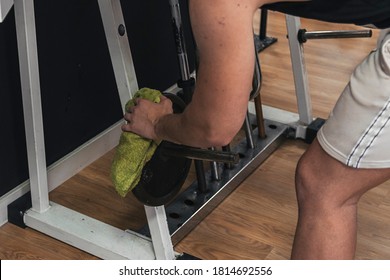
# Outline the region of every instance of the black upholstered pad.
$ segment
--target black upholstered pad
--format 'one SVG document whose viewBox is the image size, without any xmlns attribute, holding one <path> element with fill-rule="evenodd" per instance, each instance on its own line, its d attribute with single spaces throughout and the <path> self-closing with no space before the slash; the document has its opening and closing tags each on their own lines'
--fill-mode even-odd
<svg viewBox="0 0 390 280">
<path fill-rule="evenodd" d="M 306 2 L 282 2 L 264 6 L 265 8 L 305 18 L 315 19 L 324 21 L 340 23 L 351 23 L 361 25 L 373 24 L 379 28 L 385 28 L 390 27 L 390 0 L 313 0 Z"/>
</svg>

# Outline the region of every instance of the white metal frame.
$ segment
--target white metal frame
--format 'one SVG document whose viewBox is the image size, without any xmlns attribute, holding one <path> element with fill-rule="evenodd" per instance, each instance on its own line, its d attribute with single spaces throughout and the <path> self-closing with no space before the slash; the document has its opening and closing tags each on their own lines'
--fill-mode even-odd
<svg viewBox="0 0 390 280">
<path fill-rule="evenodd" d="M 298 110 L 298 114 L 275 108 L 263 105 L 263 110 L 264 118 L 285 124 L 287 124 L 295 130 L 293 137 L 298 138 L 305 139 L 307 126 L 314 120 L 312 113 L 311 100 L 309 89 L 308 77 L 304 57 L 304 50 L 303 46 L 298 39 L 298 35 L 301 25 L 300 18 L 286 14 L 286 23 L 290 52 L 294 81 Z M 250 113 L 255 113 L 255 109 L 253 104 L 250 102 L 248 108 Z"/>
<path fill-rule="evenodd" d="M 3 21 L 10 10 L 11 9 L 14 2 L 13 0 L 0 0 L 0 24 Z"/>
<path fill-rule="evenodd" d="M 145 207 L 151 239 L 129 230 L 124 231 L 50 201 L 48 193 L 106 152 L 115 147 L 119 138 L 121 122 L 115 124 L 71 153 L 47 168 L 45 157 L 45 151 L 40 91 L 37 48 L 33 0 L 15 0 L 15 15 L 18 45 L 23 104 L 25 121 L 30 179 L 0 198 L 0 206 L 1 210 L 0 223 L 7 220 L 6 206 L 11 202 L 31 190 L 32 202 L 32 208 L 25 213 L 24 218 L 26 225 L 90 253 L 104 259 L 174 259 L 177 254 L 173 250 L 172 242 L 167 225 L 165 207 Z M 119 0 L 98 0 L 98 1 L 122 106 L 138 88 L 136 75 L 126 32 L 119 34 L 117 29 L 120 25 L 125 29 L 125 25 Z M 264 117 L 291 125 L 297 129 L 296 138 L 304 138 L 305 128 L 311 121 L 310 97 L 307 89 L 306 72 L 304 65 L 302 48 L 295 38 L 299 27 L 299 19 L 287 16 L 286 20 L 288 29 L 298 105 L 299 115 L 264 106 Z M 13 2 L 9 0 L 0 0 L 0 11 L 1 21 L 5 16 L 4 11 L 8 11 Z M 249 112 L 254 109 L 249 105 Z"/>
<path fill-rule="evenodd" d="M 112 0 L 98 0 L 99 7 L 102 19 L 111 59 L 122 107 L 124 109 L 126 103 L 132 95 L 132 93 L 138 91 L 138 85 L 132 57 L 130 49 L 122 11 L 120 1 Z M 123 26 L 124 33 L 120 34 L 118 31 L 119 26 Z"/>
<path fill-rule="evenodd" d="M 41 213 L 48 210 L 49 206 L 48 190 L 44 138 L 42 115 L 40 87 L 37 49 L 34 12 L 34 6 L 33 1 L 17 1 L 14 3 L 15 9 L 15 16 L 17 37 L 22 93 L 24 115 L 26 135 L 28 161 L 33 208 L 36 212 Z"/>
<path fill-rule="evenodd" d="M 117 259 L 174 259 L 175 255 L 166 222 L 164 207 L 145 207 L 148 218 L 148 222 L 153 232 L 152 236 L 156 241 L 151 240 L 131 231 L 123 231 L 57 204 L 49 201 L 48 175 L 45 158 L 45 151 L 39 79 L 38 59 L 33 0 L 15 0 L 15 10 L 23 102 L 30 178 L 29 182 L 32 200 L 32 208 L 27 211 L 24 216 L 24 221 L 26 225 L 102 258 Z M 126 102 L 138 88 L 131 53 L 126 34 L 116 35 L 119 23 L 125 28 L 123 17 L 119 0 L 99 0 L 99 5 L 111 56 L 122 105 Z"/>
<path fill-rule="evenodd" d="M 304 53 L 303 46 L 298 40 L 298 34 L 300 27 L 300 19 L 301 18 L 289 15 L 286 15 L 286 23 L 288 35 L 292 66 L 297 100 L 299 118 L 299 122 L 296 128 L 296 137 L 305 139 L 306 135 L 306 128 L 313 120 L 311 102 L 311 100 L 308 86 L 307 73 L 304 60 Z"/>
</svg>

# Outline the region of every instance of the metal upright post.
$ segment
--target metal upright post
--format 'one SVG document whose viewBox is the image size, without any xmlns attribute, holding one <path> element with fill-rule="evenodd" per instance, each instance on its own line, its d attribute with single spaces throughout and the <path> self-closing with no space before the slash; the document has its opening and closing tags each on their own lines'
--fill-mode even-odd
<svg viewBox="0 0 390 280">
<path fill-rule="evenodd" d="M 255 39 L 256 51 L 259 52 L 263 51 L 265 49 L 274 43 L 277 42 L 277 38 L 267 36 L 267 28 L 268 10 L 266 9 L 260 9 L 260 18 L 259 35 L 255 35 Z"/>
<path fill-rule="evenodd" d="M 297 127 L 296 136 L 298 138 L 306 138 L 306 126 L 310 124 L 313 120 L 311 104 L 311 100 L 308 87 L 307 73 L 305 65 L 303 52 L 303 48 L 301 44 L 298 39 L 298 33 L 300 29 L 300 19 L 297 17 L 289 15 L 286 15 L 286 20 L 288 35 L 291 57 L 295 86 L 299 116 L 299 120 L 301 125 Z"/>
<path fill-rule="evenodd" d="M 260 40 L 264 40 L 266 39 L 267 27 L 268 11 L 265 9 L 261 9 L 260 15 L 261 13 L 260 21 L 259 32 L 259 36 Z"/>
<path fill-rule="evenodd" d="M 47 176 L 47 170 L 45 154 L 45 150 L 43 121 L 41 103 L 41 98 L 37 49 L 34 8 L 34 0 L 15 0 L 14 6 L 19 59 L 24 115 L 26 138 L 30 183 L 32 203 L 32 209 L 37 212 L 41 213 L 46 211 L 50 207 L 49 202 Z"/>
<path fill-rule="evenodd" d="M 175 39 L 177 55 L 179 63 L 181 77 L 183 81 L 187 81 L 191 79 L 191 75 L 189 65 L 186 47 L 184 36 L 182 21 L 179 0 L 169 0 L 171 9 L 171 13 L 173 22 L 172 22 L 174 30 Z"/>
<path fill-rule="evenodd" d="M 175 259 L 175 254 L 167 222 L 165 210 L 164 206 L 155 207 L 145 206 L 145 210 L 147 218 L 152 240 L 152 242 L 155 254 L 157 260 L 171 260 Z"/>
<path fill-rule="evenodd" d="M 100 10 L 113 67 L 117 85 L 122 105 L 122 109 L 134 92 L 138 90 L 138 85 L 130 47 L 129 44 L 122 10 L 120 0 L 98 0 Z M 148 223 L 152 233 L 152 241 L 157 259 L 174 259 L 174 252 L 167 224 L 164 206 L 153 207 L 145 206 Z"/>
<path fill-rule="evenodd" d="M 99 7 L 102 19 L 106 37 L 110 54 L 119 94 L 122 106 L 123 110 L 126 103 L 138 89 L 138 85 L 131 52 L 129 45 L 127 33 L 120 2 L 119 0 L 98 0 Z"/>
</svg>

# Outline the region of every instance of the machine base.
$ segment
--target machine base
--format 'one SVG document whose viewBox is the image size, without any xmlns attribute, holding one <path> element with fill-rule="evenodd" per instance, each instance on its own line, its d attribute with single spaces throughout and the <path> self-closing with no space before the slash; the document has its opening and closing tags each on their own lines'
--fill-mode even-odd
<svg viewBox="0 0 390 280">
<path fill-rule="evenodd" d="M 166 206 L 167 219 L 169 230 L 171 234 L 172 242 L 175 245 L 182 239 L 210 213 L 220 203 L 254 171 L 282 142 L 286 138 L 285 134 L 288 129 L 287 125 L 267 120 L 265 120 L 266 134 L 267 136 L 264 140 L 257 137 L 253 137 L 255 141 L 255 149 L 248 148 L 246 139 L 242 140 L 239 144 L 232 148 L 232 152 L 239 153 L 240 157 L 239 163 L 230 169 L 221 164 L 218 165 L 220 173 L 220 180 L 214 180 L 210 171 L 206 172 L 207 192 L 200 192 L 196 181 L 191 184 L 186 190 L 179 194 L 173 202 Z M 150 237 L 149 229 L 147 225 L 140 229 L 139 233 Z M 258 129 L 254 129 L 252 134 L 256 135 Z"/>
</svg>

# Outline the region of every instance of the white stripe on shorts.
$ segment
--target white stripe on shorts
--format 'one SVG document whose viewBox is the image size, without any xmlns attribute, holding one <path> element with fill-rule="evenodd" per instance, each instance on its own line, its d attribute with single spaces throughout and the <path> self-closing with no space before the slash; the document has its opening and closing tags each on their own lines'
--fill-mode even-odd
<svg viewBox="0 0 390 280">
<path fill-rule="evenodd" d="M 349 166 L 357 168 L 359 167 L 360 162 L 364 156 L 375 143 L 374 143 L 377 138 L 390 119 L 390 98 L 382 109 L 374 119 L 370 125 L 363 134 L 354 147 L 352 151 L 348 157 L 347 164 Z"/>
</svg>

